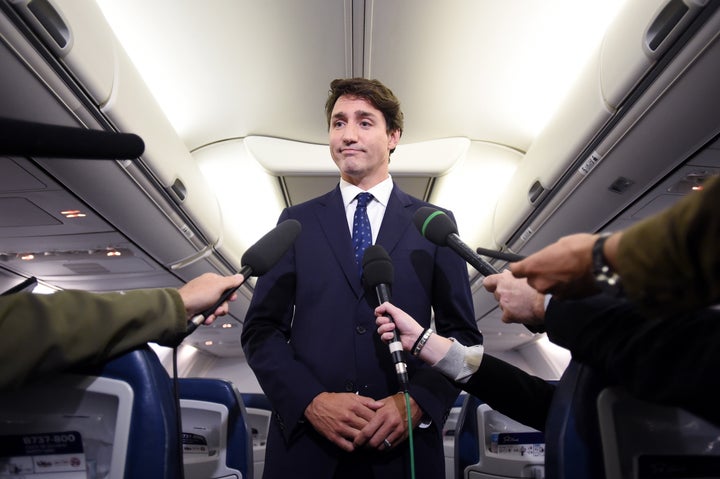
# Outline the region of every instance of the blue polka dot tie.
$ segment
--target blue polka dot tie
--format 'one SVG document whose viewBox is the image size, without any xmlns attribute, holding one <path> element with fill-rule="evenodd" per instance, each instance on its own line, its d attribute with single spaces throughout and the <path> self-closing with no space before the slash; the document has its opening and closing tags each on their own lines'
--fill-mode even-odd
<svg viewBox="0 0 720 479">
<path fill-rule="evenodd" d="M 356 262 L 357 262 L 360 274 L 362 273 L 362 261 L 364 252 L 372 243 L 372 236 L 371 227 L 367 213 L 367 205 L 373 198 L 373 194 L 364 192 L 357 195 L 357 204 L 354 216 L 353 229 L 353 234 L 352 236 Z"/>
</svg>

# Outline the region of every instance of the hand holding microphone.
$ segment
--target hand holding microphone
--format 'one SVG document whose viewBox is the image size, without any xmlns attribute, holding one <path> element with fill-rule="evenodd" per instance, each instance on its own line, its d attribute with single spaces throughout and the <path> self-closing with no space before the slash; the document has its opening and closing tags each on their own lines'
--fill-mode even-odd
<svg viewBox="0 0 720 479">
<path fill-rule="evenodd" d="M 373 245 L 366 248 L 363 258 L 363 278 L 366 285 L 375 289 L 379 303 L 390 302 L 391 296 L 391 288 L 394 274 L 392 262 L 388 254 L 382 246 L 378 245 Z M 389 344 L 390 352 L 393 360 L 400 385 L 402 391 L 408 391 L 409 378 L 407 371 L 407 365 L 404 358 L 402 345 L 397 335 L 397 331 L 393 330 L 393 337 Z"/>
<path fill-rule="evenodd" d="M 221 316 L 228 313 L 228 303 L 216 304 L 218 298 L 222 296 L 225 291 L 242 285 L 245 280 L 244 276 L 240 274 L 236 274 L 231 276 L 224 276 L 213 273 L 205 273 L 193 279 L 177 289 L 180 295 L 186 310 L 188 317 L 194 317 L 214 305 L 218 306 L 205 320 L 205 324 L 211 324 L 206 320 L 211 317 Z M 234 293 L 227 300 L 232 301 L 237 297 Z"/>
<path fill-rule="evenodd" d="M 220 307 L 227 301 L 232 298 L 232 296 L 249 276 L 259 276 L 264 274 L 275 265 L 296 239 L 301 230 L 301 225 L 297 220 L 289 219 L 278 224 L 274 229 L 267 233 L 248 249 L 241 258 L 242 267 L 238 274 L 231 278 L 237 278 L 238 275 L 243 275 L 240 283 L 226 289 L 217 302 L 188 321 L 186 335 L 190 334 Z"/>
</svg>

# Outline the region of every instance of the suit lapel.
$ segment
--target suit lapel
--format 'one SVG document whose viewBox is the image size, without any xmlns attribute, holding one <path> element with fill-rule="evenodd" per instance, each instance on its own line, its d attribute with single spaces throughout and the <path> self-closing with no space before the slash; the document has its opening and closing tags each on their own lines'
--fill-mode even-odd
<svg viewBox="0 0 720 479">
<path fill-rule="evenodd" d="M 358 297 L 362 296 L 363 291 L 354 258 L 351 238 L 347 222 L 341 193 L 338 187 L 318 199 L 316 211 L 317 217 L 327 239 L 333 255 L 340 265 L 348 283 L 353 289 Z"/>
<path fill-rule="evenodd" d="M 390 196 L 383 220 L 377 239 L 376 243 L 382 246 L 389 254 L 396 246 L 409 226 L 412 218 L 410 211 L 414 201 L 411 197 L 402 191 L 395 185 Z"/>
</svg>

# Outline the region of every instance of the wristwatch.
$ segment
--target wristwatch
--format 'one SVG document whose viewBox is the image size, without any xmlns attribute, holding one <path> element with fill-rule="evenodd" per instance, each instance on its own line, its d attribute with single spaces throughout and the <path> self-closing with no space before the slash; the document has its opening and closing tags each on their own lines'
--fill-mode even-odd
<svg viewBox="0 0 720 479">
<path fill-rule="evenodd" d="M 612 269 L 608 262 L 603 250 L 605 242 L 612 233 L 606 232 L 600 234 L 593 246 L 592 251 L 593 274 L 595 279 L 595 283 L 602 292 L 610 295 L 617 296 L 622 295 L 622 284 L 621 279 L 617 272 Z"/>
</svg>

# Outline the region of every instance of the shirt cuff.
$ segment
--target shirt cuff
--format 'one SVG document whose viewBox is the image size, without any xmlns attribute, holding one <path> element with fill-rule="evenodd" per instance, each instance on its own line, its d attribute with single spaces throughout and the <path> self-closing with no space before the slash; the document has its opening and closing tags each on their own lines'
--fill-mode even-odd
<svg viewBox="0 0 720 479">
<path fill-rule="evenodd" d="M 453 341 L 446 355 L 432 366 L 448 377 L 460 383 L 466 383 L 470 378 L 478 369 L 480 365 L 485 348 L 481 344 L 469 347 L 464 346 L 456 341 Z"/>
</svg>

